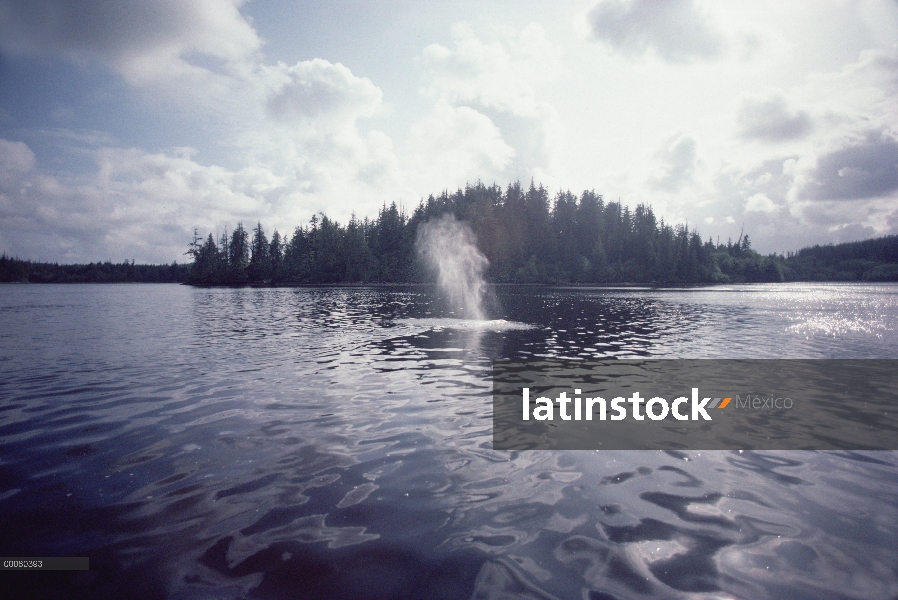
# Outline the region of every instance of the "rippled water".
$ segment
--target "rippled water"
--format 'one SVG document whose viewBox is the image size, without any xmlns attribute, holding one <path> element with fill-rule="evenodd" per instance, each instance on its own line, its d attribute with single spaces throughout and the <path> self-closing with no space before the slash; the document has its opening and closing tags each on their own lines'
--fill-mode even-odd
<svg viewBox="0 0 898 600">
<path fill-rule="evenodd" d="M 8 285 L 0 288 L 0 550 L 3 556 L 90 556 L 90 572 L 4 573 L 0 586 L 27 585 L 29 593 L 78 597 L 183 598 L 883 598 L 898 597 L 898 452 L 503 452 L 491 450 L 491 359 L 501 357 L 898 358 L 898 286 L 803 284 L 692 289 L 498 288 L 488 323 L 455 320 L 429 288 L 194 289 L 175 285 L 70 286 Z"/>
</svg>

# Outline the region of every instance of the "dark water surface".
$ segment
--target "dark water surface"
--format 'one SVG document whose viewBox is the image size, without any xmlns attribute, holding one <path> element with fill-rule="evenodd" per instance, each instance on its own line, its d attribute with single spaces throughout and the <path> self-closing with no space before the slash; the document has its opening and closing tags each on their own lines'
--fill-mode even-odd
<svg viewBox="0 0 898 600">
<path fill-rule="evenodd" d="M 0 573 L 0 594 L 27 584 L 28 597 L 241 598 L 849 598 L 898 598 L 898 452 L 812 452 L 496 451 L 491 448 L 491 359 L 502 357 L 815 358 L 898 358 L 898 285 L 783 284 L 682 290 L 503 288 L 496 291 L 491 316 L 506 320 L 485 325 L 453 320 L 428 288 L 195 289 L 173 285 L 5 285 L 0 295 L 0 556 L 90 556 L 91 572 Z"/>
</svg>

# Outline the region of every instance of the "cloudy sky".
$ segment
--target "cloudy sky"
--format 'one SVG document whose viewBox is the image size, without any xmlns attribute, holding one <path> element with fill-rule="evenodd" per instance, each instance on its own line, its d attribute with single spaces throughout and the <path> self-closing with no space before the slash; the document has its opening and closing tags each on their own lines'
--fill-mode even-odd
<svg viewBox="0 0 898 600">
<path fill-rule="evenodd" d="M 787 251 L 809 244 L 847 241 L 898 232 L 898 2 L 622 0 L 484 2 L 221 0 L 0 0 L 0 251 L 23 258 L 69 262 L 134 259 L 140 262 L 181 261 L 193 228 L 212 233 L 261 220 L 267 231 L 288 232 L 320 210 L 344 224 L 351 214 L 374 216 L 381 205 L 395 201 L 412 210 L 422 197 L 479 180 L 488 184 L 535 180 L 555 191 L 591 189 L 632 206 L 646 202 L 668 221 L 687 222 L 705 237 L 736 238 L 743 226 L 760 252 Z"/>
</svg>

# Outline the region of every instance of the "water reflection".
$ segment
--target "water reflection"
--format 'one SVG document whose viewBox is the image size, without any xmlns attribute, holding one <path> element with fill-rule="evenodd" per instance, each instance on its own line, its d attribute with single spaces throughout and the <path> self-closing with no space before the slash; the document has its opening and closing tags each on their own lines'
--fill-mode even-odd
<svg viewBox="0 0 898 600">
<path fill-rule="evenodd" d="M 893 598 L 897 595 L 898 459 L 895 453 L 729 452 L 500 452 L 491 449 L 490 360 L 500 357 L 894 357 L 898 347 L 896 286 L 732 286 L 694 290 L 630 290 L 499 288 L 490 327 L 464 323 L 441 307 L 429 288 L 197 290 L 174 286 L 15 286 L 0 295 L 0 361 L 7 375 L 0 383 L 0 551 L 6 555 L 90 555 L 92 572 L 47 578 L 47 595 L 70 588 L 87 597 L 551 598 L 745 597 L 758 598 Z"/>
</svg>

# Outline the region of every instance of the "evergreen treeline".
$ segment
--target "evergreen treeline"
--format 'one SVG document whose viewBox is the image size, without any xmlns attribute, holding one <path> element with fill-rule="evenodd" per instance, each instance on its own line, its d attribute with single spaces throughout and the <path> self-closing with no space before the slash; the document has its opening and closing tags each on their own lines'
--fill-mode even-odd
<svg viewBox="0 0 898 600">
<path fill-rule="evenodd" d="M 182 283 L 187 281 L 191 265 L 173 263 L 169 265 L 139 265 L 130 260 L 117 265 L 111 262 L 67 265 L 34 262 L 7 257 L 4 253 L 0 258 L 0 282 L 63 283 Z"/>
<path fill-rule="evenodd" d="M 204 240 L 195 233 L 188 253 L 195 261 L 188 282 L 197 285 L 236 285 L 248 283 L 292 284 L 358 282 L 424 282 L 430 277 L 417 259 L 414 242 L 419 224 L 448 212 L 473 227 L 480 249 L 489 260 L 487 279 L 493 282 L 538 283 L 687 283 L 783 281 L 783 266 L 780 257 L 763 257 L 751 249 L 748 235 L 726 245 L 703 242 L 695 230 L 657 220 L 650 207 L 640 205 L 634 210 L 617 202 L 607 202 L 593 191 L 585 191 L 578 197 L 569 192 L 560 192 L 550 199 L 547 189 L 532 184 L 525 190 L 517 181 L 504 190 L 497 185 L 487 187 L 481 183 L 422 201 L 410 216 L 392 204 L 383 208 L 375 220 L 352 218 L 345 228 L 324 215 L 314 217 L 309 224 L 297 227 L 289 238 L 275 231 L 269 240 L 260 223 L 250 233 L 240 224 L 229 236 L 226 231 L 217 240 L 210 234 Z"/>
<path fill-rule="evenodd" d="M 898 281 L 898 236 L 893 235 L 862 241 L 822 246 L 816 245 L 788 255 L 784 262 L 784 271 L 787 279 L 794 281 Z"/>
</svg>

